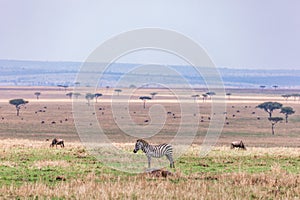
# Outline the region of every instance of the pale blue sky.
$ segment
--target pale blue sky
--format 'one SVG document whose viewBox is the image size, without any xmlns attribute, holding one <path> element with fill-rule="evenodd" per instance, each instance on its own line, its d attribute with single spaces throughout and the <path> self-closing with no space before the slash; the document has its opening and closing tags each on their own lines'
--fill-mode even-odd
<svg viewBox="0 0 300 200">
<path fill-rule="evenodd" d="M 156 27 L 174 30 L 184 34 L 192 39 L 205 48 L 218 67 L 243 68 L 255 68 L 300 69 L 300 0 L 244 0 L 209 0 L 205 1 L 197 0 L 184 1 L 140 0 L 133 1 L 69 0 L 0 0 L 0 59 L 15 59 L 53 61 L 84 61 L 91 52 L 104 41 L 122 32 L 138 28 L 149 27 Z"/>
</svg>

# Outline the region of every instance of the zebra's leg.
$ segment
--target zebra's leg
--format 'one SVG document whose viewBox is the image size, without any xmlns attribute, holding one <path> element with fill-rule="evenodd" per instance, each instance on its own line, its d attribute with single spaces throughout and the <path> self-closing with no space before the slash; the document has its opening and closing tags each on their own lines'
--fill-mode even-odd
<svg viewBox="0 0 300 200">
<path fill-rule="evenodd" d="M 170 162 L 170 168 L 175 168 L 174 162 L 172 156 L 173 155 L 166 155 L 167 158 Z"/>
<path fill-rule="evenodd" d="M 175 167 L 173 159 L 171 164 L 170 162 L 170 168 L 175 168 Z"/>
<path fill-rule="evenodd" d="M 151 166 L 151 156 L 147 156 L 148 160 L 148 168 L 152 167 Z"/>
</svg>

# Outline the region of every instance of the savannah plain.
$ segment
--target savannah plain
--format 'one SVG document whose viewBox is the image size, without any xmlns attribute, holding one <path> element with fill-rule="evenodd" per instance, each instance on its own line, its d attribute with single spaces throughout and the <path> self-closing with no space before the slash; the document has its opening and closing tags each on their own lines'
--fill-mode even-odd
<svg viewBox="0 0 300 200">
<path fill-rule="evenodd" d="M 199 156 L 201 145 L 205 137 L 212 115 L 210 99 L 203 101 L 201 95 L 206 90 L 197 89 L 186 98 L 186 103 L 195 103 L 191 96 L 197 93 L 200 97 L 196 100 L 200 112 L 189 113 L 199 119 L 199 125 L 197 133 L 189 150 L 175 161 L 176 169 L 164 168 L 173 174 L 163 178 L 160 174 L 149 174 L 145 173 L 133 174 L 120 171 L 110 168 L 92 156 L 80 142 L 80 138 L 77 133 L 72 112 L 72 100 L 65 94 L 73 91 L 71 87 L 66 90 L 56 87 L 0 87 L 0 195 L 0 199 L 300 199 L 300 102 L 291 96 L 287 101 L 280 95 L 288 93 L 298 93 L 291 90 L 261 90 L 233 89 L 226 91 L 232 94 L 226 98 L 226 113 L 223 113 L 226 118 L 222 132 L 216 144 L 204 158 Z M 171 92 L 167 89 L 147 88 L 136 90 L 128 111 L 133 121 L 140 126 L 146 126 L 151 120 L 148 115 L 149 108 L 155 104 L 163 105 L 166 112 L 166 120 L 160 133 L 146 140 L 154 144 L 171 141 L 181 124 L 181 117 L 180 106 Z M 90 116 L 96 116 L 107 137 L 125 151 L 132 152 L 136 138 L 131 137 L 122 133 L 115 121 L 116 116 L 112 113 L 110 98 L 117 93 L 112 89 L 103 88 L 96 91 L 104 95 L 98 98 L 97 103 L 92 100 L 96 110 Z M 268 113 L 255 107 L 265 101 L 276 101 L 291 107 L 295 110 L 295 114 L 289 116 L 289 123 L 284 121 L 275 125 L 275 135 L 271 135 L 271 124 L 268 120 Z M 30 102 L 20 109 L 20 115 L 16 117 L 16 110 L 14 106 L 9 104 L 9 99 L 22 98 Z M 64 139 L 66 148 L 49 148 L 51 140 L 56 137 Z M 247 150 L 230 149 L 230 143 L 237 140 L 241 140 L 245 143 Z M 145 110 L 139 96 L 150 96 L 151 91 L 157 93 L 152 100 L 147 101 Z M 128 91 L 124 87 L 118 96 L 119 100 Z M 275 109 L 273 116 L 285 117 Z M 36 100 L 35 92 L 41 92 L 40 98 Z M 86 101 L 83 93 L 78 99 Z"/>
</svg>

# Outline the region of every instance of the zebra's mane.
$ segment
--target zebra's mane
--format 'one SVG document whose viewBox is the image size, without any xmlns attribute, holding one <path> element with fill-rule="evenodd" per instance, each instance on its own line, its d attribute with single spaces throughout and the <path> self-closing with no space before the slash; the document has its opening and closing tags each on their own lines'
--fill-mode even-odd
<svg viewBox="0 0 300 200">
<path fill-rule="evenodd" d="M 137 142 L 141 142 L 145 145 L 149 145 L 150 144 L 146 141 L 142 139 L 138 139 Z"/>
</svg>

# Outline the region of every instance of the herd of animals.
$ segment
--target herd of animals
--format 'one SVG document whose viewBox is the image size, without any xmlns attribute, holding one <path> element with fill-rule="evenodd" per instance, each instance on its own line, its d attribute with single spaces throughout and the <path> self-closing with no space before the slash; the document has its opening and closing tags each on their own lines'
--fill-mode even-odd
<svg viewBox="0 0 300 200">
<path fill-rule="evenodd" d="M 138 139 L 135 144 L 135 149 L 134 147 L 133 153 L 137 153 L 140 149 L 141 150 L 146 154 L 148 161 L 148 168 L 151 168 L 151 157 L 158 158 L 165 156 L 169 160 L 170 164 L 170 168 L 175 168 L 175 166 L 173 158 L 173 148 L 171 144 L 167 144 L 165 143 L 157 145 L 151 145 L 146 141 L 142 139 Z M 233 141 L 231 144 L 230 148 L 232 149 L 236 148 L 246 150 L 246 148 L 243 142 L 244 141 Z M 51 143 L 50 147 L 58 146 L 58 145 L 64 148 L 64 140 L 59 138 L 54 138 Z"/>
</svg>

